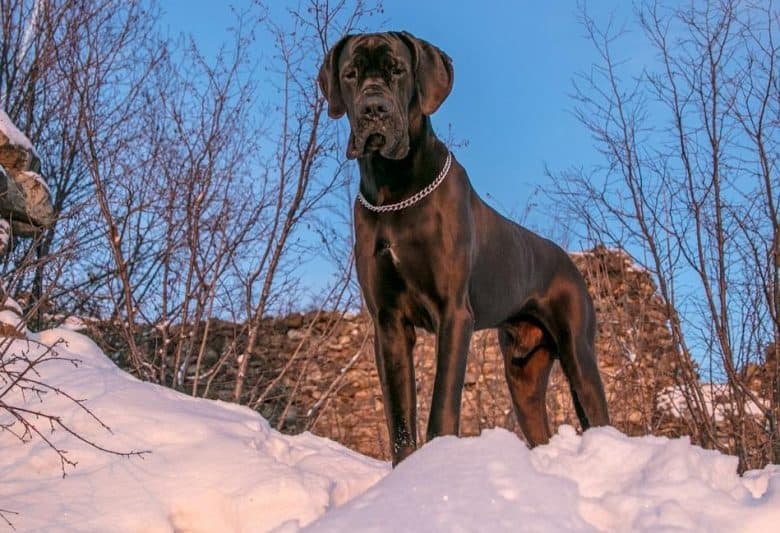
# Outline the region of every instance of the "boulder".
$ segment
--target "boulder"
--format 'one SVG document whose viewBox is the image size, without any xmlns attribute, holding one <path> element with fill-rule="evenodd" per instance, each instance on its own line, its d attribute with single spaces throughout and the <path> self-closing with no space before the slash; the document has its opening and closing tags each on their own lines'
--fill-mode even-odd
<svg viewBox="0 0 780 533">
<path fill-rule="evenodd" d="M 4 110 L 0 109 L 0 165 L 11 173 L 30 170 L 37 172 L 40 170 L 40 161 L 29 139 L 22 133 L 16 127 L 5 112 Z"/>
<path fill-rule="evenodd" d="M 10 222 L 10 235 L 26 237 L 34 236 L 53 224 L 55 217 L 50 190 L 39 173 L 40 161 L 29 139 L 17 129 L 5 112 L 0 109 L 0 217 Z M 7 249 L 8 232 L 6 227 L 6 240 L 0 244 L 3 250 Z"/>
<path fill-rule="evenodd" d="M 16 183 L 21 189 L 25 200 L 25 209 L 26 221 L 38 228 L 43 228 L 48 227 L 54 222 L 55 218 L 50 191 L 45 181 L 38 173 L 30 171 L 22 171 L 13 176 Z"/>
<path fill-rule="evenodd" d="M 21 189 L 1 165 L 0 167 L 0 213 L 3 217 L 12 219 L 25 216 L 25 210 L 26 202 L 24 194 Z"/>
<path fill-rule="evenodd" d="M 8 249 L 10 241 L 11 235 L 11 229 L 10 224 L 7 220 L 0 218 L 0 256 L 4 255 Z"/>
</svg>

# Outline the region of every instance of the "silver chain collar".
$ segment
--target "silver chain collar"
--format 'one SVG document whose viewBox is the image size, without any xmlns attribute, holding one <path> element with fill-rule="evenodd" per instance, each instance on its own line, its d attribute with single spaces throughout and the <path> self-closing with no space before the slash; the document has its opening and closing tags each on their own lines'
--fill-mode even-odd
<svg viewBox="0 0 780 533">
<path fill-rule="evenodd" d="M 443 167 L 436 179 L 424 188 L 405 200 L 396 203 L 377 206 L 372 204 L 358 191 L 358 200 L 368 210 L 379 213 L 398 211 L 415 204 L 433 192 L 443 181 L 447 175 L 451 165 L 452 156 L 449 150 Z"/>
</svg>

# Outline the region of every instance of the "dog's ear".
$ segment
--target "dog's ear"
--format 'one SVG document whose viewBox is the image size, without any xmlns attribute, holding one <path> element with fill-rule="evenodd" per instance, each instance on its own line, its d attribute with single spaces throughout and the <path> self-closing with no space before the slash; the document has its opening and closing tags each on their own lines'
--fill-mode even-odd
<svg viewBox="0 0 780 533">
<path fill-rule="evenodd" d="M 339 40 L 328 52 L 324 59 L 318 75 L 318 83 L 323 94 L 328 103 L 328 114 L 330 118 L 339 118 L 345 114 L 346 108 L 343 98 L 341 94 L 339 77 L 338 64 L 339 57 L 343 48 L 346 43 L 352 36 L 348 34 Z"/>
<path fill-rule="evenodd" d="M 433 45 L 406 32 L 400 32 L 399 35 L 409 48 L 413 56 L 417 92 L 423 115 L 430 115 L 434 113 L 448 96 L 452 88 L 454 78 L 454 74 L 451 60 L 448 55 Z"/>
</svg>

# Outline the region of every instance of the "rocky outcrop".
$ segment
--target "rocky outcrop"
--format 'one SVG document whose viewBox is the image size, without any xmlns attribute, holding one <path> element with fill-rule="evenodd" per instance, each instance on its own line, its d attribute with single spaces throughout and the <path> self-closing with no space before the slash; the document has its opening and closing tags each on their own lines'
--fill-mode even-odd
<svg viewBox="0 0 780 533">
<path fill-rule="evenodd" d="M 51 200 L 51 194 L 44 180 L 40 175 L 40 161 L 29 139 L 17 129 L 4 111 L 0 108 L 0 221 L 0 237 L 6 237 L 0 241 L 0 248 L 6 249 L 11 236 L 29 237 L 36 235 L 54 222 L 54 212 Z"/>
<path fill-rule="evenodd" d="M 13 237 L 34 237 L 54 222 L 54 213 L 50 192 L 44 180 L 40 175 L 40 161 L 29 139 L 17 129 L 4 111 L 0 108 L 0 256 L 8 251 Z M 22 312 L 18 305 L 6 295 L 4 287 L 0 285 L 0 337 L 24 337 L 27 333 Z"/>
<path fill-rule="evenodd" d="M 663 396 L 669 388 L 676 385 L 675 375 L 679 373 L 679 364 L 694 365 L 676 352 L 672 340 L 668 314 L 650 273 L 635 263 L 626 252 L 599 246 L 588 252 L 572 254 L 573 260 L 583 274 L 597 312 L 598 322 L 596 349 L 610 407 L 613 424 L 629 435 L 664 434 L 670 421 L 668 411 L 663 408 Z"/>
</svg>

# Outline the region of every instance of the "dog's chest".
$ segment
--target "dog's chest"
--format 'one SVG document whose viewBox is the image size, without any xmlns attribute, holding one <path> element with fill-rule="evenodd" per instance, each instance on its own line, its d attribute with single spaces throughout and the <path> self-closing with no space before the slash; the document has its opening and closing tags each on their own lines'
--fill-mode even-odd
<svg viewBox="0 0 780 533">
<path fill-rule="evenodd" d="M 378 237 L 375 242 L 374 247 L 374 259 L 376 263 L 376 268 L 380 268 L 384 270 L 391 269 L 397 274 L 401 275 L 402 265 L 401 259 L 402 249 L 397 243 L 394 244 L 388 237 Z M 403 265 L 404 267 L 408 261 L 405 261 Z"/>
<path fill-rule="evenodd" d="M 415 258 L 412 252 L 413 246 L 386 235 L 381 235 L 374 238 L 372 258 L 369 265 L 376 273 L 379 278 L 388 277 L 403 278 L 407 283 L 417 278 L 421 272 L 422 266 L 419 260 Z"/>
<path fill-rule="evenodd" d="M 433 273 L 444 268 L 439 263 L 445 259 L 445 254 L 441 247 L 431 246 L 431 239 L 436 239 L 435 230 L 431 235 L 430 225 L 420 224 L 412 224 L 401 227 L 368 224 L 357 228 L 356 257 L 359 277 L 366 295 L 372 299 L 378 308 L 388 305 L 396 306 L 404 310 L 405 314 L 411 318 L 420 315 L 428 316 L 436 301 L 441 300 L 440 289 Z M 427 324 L 418 324 L 426 328 Z"/>
</svg>

